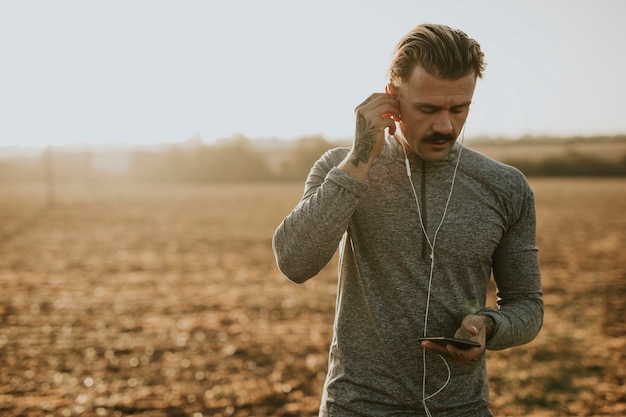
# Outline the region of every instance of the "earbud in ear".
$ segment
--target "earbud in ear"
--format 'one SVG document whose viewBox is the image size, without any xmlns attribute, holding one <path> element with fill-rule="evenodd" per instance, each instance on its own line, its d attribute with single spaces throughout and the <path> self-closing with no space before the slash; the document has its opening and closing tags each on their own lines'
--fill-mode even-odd
<svg viewBox="0 0 626 417">
<path fill-rule="evenodd" d="M 387 84 L 385 88 L 385 92 L 389 95 L 393 97 L 397 100 L 399 100 L 398 96 L 398 92 L 396 87 L 392 84 L 391 83 Z M 398 122 L 401 121 L 401 115 L 402 114 L 398 113 L 397 117 L 393 117 L 394 121 Z"/>
</svg>

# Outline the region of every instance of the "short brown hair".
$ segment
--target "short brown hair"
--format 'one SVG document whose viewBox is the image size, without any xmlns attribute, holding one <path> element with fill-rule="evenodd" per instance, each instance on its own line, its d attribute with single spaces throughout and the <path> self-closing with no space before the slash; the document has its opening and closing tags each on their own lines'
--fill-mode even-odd
<svg viewBox="0 0 626 417">
<path fill-rule="evenodd" d="M 443 25 L 425 23 L 419 25 L 400 40 L 394 52 L 388 74 L 390 83 L 397 86 L 400 82 L 405 81 L 409 78 L 415 66 L 420 66 L 433 75 L 447 79 L 457 79 L 465 76 L 473 72 L 478 78 L 482 78 L 483 72 L 486 65 L 484 61 L 484 55 L 477 41 L 469 37 L 462 31 Z"/>
</svg>

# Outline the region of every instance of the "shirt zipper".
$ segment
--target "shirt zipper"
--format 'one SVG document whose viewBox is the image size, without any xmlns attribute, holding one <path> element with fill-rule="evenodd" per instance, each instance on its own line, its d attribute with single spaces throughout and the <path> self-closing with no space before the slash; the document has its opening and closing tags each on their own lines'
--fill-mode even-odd
<svg viewBox="0 0 626 417">
<path fill-rule="evenodd" d="M 426 194 L 426 161 L 422 159 L 421 169 L 422 167 L 421 178 L 421 195 L 422 219 L 424 230 L 422 234 L 422 256 L 425 260 L 429 255 L 429 246 L 427 238 L 425 234 L 427 231 L 427 217 Z"/>
</svg>

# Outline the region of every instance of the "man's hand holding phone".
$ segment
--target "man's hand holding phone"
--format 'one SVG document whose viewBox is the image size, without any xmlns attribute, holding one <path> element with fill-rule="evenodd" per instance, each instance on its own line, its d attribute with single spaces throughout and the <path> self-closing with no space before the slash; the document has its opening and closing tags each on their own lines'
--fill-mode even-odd
<svg viewBox="0 0 626 417">
<path fill-rule="evenodd" d="M 442 337 L 420 338 L 422 347 L 443 354 L 458 364 L 470 364 L 479 360 L 481 356 L 486 349 L 487 331 L 485 323 L 486 317 L 477 315 L 468 315 L 463 320 L 461 326 L 455 333 L 454 338 Z"/>
</svg>

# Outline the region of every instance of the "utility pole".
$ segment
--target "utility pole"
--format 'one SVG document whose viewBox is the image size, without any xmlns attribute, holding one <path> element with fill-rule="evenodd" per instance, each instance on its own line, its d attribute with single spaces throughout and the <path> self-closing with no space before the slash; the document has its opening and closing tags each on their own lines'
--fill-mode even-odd
<svg viewBox="0 0 626 417">
<path fill-rule="evenodd" d="M 50 207 L 54 206 L 56 201 L 55 190 L 54 172 L 53 155 L 53 146 L 48 146 L 45 151 L 43 156 L 44 170 L 44 174 L 46 186 L 47 202 L 47 206 Z"/>
</svg>

